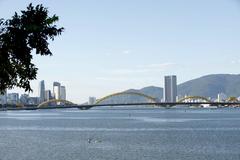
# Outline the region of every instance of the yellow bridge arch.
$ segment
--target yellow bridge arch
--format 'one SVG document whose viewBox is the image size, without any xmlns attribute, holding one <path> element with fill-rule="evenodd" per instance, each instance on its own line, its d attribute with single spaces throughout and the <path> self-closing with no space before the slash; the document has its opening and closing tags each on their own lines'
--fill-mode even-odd
<svg viewBox="0 0 240 160">
<path fill-rule="evenodd" d="M 43 107 L 50 103 L 53 103 L 56 102 L 54 103 L 61 102 L 68 105 L 73 105 L 75 104 L 71 102 L 66 100 L 60 99 L 52 99 L 41 103 L 37 106 L 38 108 Z"/>
<path fill-rule="evenodd" d="M 187 100 L 201 100 L 207 102 L 212 102 L 210 100 L 204 97 L 200 96 L 189 96 L 182 98 L 177 101 L 179 102 L 183 102 Z"/>
<path fill-rule="evenodd" d="M 227 100 L 227 102 L 239 102 L 238 98 L 236 97 L 229 97 Z"/>
<path fill-rule="evenodd" d="M 95 104 L 99 104 L 105 100 L 112 97 L 120 95 L 135 95 L 139 96 L 144 97 L 147 99 L 153 101 L 151 102 L 157 103 L 157 100 L 155 98 L 145 94 L 137 92 L 119 92 L 117 93 L 111 94 L 97 100 Z"/>
</svg>

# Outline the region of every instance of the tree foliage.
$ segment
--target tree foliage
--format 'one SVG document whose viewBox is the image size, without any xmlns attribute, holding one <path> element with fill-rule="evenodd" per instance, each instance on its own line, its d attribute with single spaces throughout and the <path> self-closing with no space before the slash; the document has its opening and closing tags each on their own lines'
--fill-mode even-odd
<svg viewBox="0 0 240 160">
<path fill-rule="evenodd" d="M 58 28 L 55 23 L 59 20 L 57 15 L 50 16 L 47 8 L 43 7 L 43 5 L 38 5 L 35 7 L 30 3 L 26 10 L 21 12 L 20 14 L 16 13 L 14 15 L 11 19 L 5 20 L 0 18 L 0 92 L 2 92 L 8 88 L 10 89 L 14 87 L 22 88 L 26 91 L 32 91 L 30 84 L 30 81 L 36 79 L 37 71 L 38 69 L 32 62 L 33 55 L 34 53 L 42 55 L 53 55 L 48 47 L 49 45 L 48 40 L 54 40 L 55 37 L 63 32 L 63 28 Z"/>
</svg>

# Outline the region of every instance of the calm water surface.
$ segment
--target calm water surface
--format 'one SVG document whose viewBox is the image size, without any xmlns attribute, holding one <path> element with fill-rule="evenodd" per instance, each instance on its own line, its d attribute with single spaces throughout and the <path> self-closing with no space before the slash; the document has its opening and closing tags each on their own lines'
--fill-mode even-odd
<svg viewBox="0 0 240 160">
<path fill-rule="evenodd" d="M 240 109 L 176 109 L 116 108 L 106 108 L 104 109 L 94 109 L 83 111 L 75 109 L 59 110 L 19 111 L 14 111 L 0 112 L 0 160 L 100 160 L 198 160 L 240 160 Z"/>
</svg>

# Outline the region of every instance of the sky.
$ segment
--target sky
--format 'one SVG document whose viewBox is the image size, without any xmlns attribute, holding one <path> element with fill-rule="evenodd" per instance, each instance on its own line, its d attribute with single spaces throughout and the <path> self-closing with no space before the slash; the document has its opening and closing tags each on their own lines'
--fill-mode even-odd
<svg viewBox="0 0 240 160">
<path fill-rule="evenodd" d="M 24 10 L 29 3 L 38 4 L 42 4 L 49 9 L 50 16 L 55 14 L 59 16 L 58 26 L 62 26 L 66 29 L 63 34 L 49 44 L 54 56 L 34 56 L 33 62 L 39 67 L 37 79 L 31 82 L 34 91 L 31 95 L 38 96 L 38 86 L 40 80 L 45 80 L 46 89 L 52 89 L 53 82 L 57 81 L 66 86 L 67 94 L 67 99 L 76 103 L 82 103 L 87 101 L 89 96 L 94 96 L 99 98 L 112 93 L 126 90 L 132 88 L 139 89 L 148 86 L 163 86 L 163 79 L 165 75 L 177 75 L 178 84 L 196 78 L 209 74 L 239 74 L 240 58 L 240 0 L 123 0 L 63 0 L 59 1 L 55 0 L 0 0 L 0 18 L 8 19 L 16 12 Z M 7 92 L 16 92 L 23 93 L 23 90 L 16 88 Z"/>
</svg>

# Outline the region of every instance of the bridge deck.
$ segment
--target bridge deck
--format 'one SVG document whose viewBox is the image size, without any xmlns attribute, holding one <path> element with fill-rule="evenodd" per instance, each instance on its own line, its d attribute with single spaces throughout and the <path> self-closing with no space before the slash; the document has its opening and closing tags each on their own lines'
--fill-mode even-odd
<svg viewBox="0 0 240 160">
<path fill-rule="evenodd" d="M 240 106 L 240 102 L 160 102 L 158 103 L 128 103 L 110 104 L 102 104 L 84 105 L 79 105 L 53 106 L 49 106 L 39 107 L 31 105 L 32 106 L 18 107 L 6 107 L 8 106 L 2 107 L 4 106 L 0 107 L 0 109 L 1 111 L 6 110 L 30 110 L 45 109 L 49 109 L 68 108 L 74 108 L 85 109 L 89 109 L 94 107 L 107 106 L 145 106 L 149 106 L 149 105 L 166 107 L 170 107 L 178 105 L 186 105 L 190 106 L 199 105 L 206 105 L 223 107 L 230 106 Z"/>
</svg>

